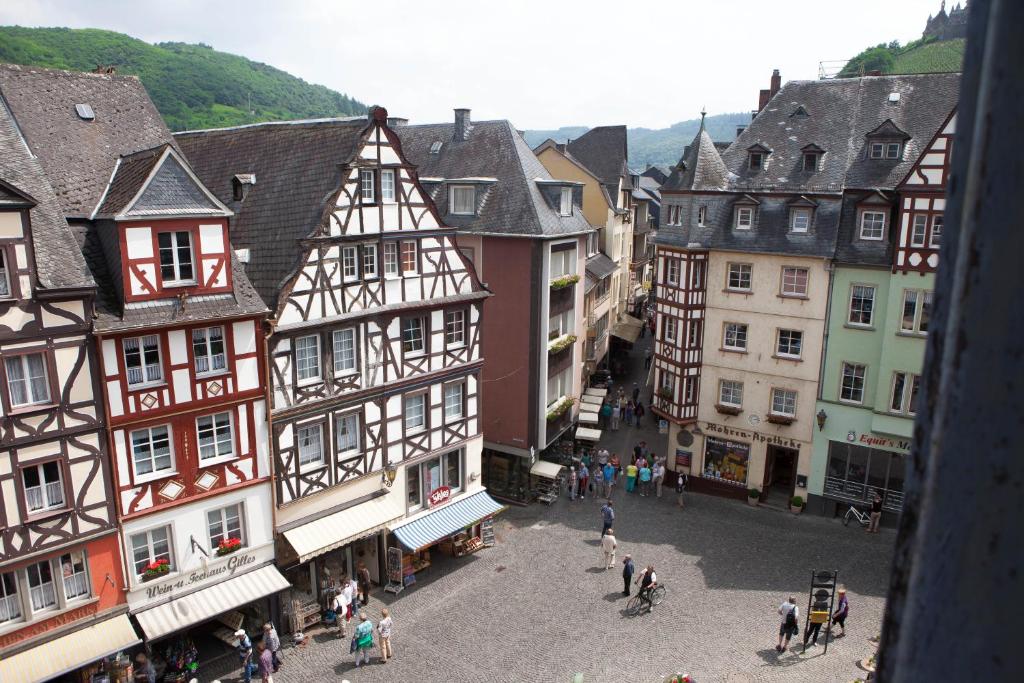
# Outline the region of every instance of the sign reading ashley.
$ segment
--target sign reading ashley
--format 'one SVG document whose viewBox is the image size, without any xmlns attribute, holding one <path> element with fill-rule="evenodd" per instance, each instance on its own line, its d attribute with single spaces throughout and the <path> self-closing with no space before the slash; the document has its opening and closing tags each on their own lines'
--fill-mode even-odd
<svg viewBox="0 0 1024 683">
<path fill-rule="evenodd" d="M 451 489 L 447 486 L 442 486 L 433 490 L 429 495 L 428 501 L 431 508 L 436 507 L 448 502 L 451 496 Z"/>
</svg>

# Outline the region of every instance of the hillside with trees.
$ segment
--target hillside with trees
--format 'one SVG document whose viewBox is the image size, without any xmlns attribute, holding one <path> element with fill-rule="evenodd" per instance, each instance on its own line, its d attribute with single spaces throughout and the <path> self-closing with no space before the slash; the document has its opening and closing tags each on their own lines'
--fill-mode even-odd
<svg viewBox="0 0 1024 683">
<path fill-rule="evenodd" d="M 852 77 L 877 70 L 883 74 L 903 74 L 949 72 L 960 71 L 965 47 L 965 39 L 959 38 L 944 40 L 933 38 L 923 38 L 903 46 L 897 41 L 868 48 L 850 60 L 839 73 L 838 77 Z"/>
<path fill-rule="evenodd" d="M 28 28 L 9 26 L 0 28 L 0 61 L 12 63 L 89 72 L 99 66 L 114 66 L 119 74 L 138 75 L 171 130 L 179 130 L 218 127 L 273 120 L 360 115 L 367 111 L 366 105 L 350 97 L 320 85 L 310 84 L 279 69 L 238 56 L 218 51 L 207 45 L 171 42 L 153 45 L 120 33 L 96 29 Z"/>
</svg>

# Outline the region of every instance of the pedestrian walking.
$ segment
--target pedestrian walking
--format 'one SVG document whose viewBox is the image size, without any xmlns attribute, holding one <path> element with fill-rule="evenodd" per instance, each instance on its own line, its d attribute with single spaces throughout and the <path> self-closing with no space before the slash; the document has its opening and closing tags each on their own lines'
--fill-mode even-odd
<svg viewBox="0 0 1024 683">
<path fill-rule="evenodd" d="M 585 463 L 581 463 L 580 469 L 578 475 L 578 491 L 580 500 L 584 500 L 589 480 L 589 470 Z"/>
<path fill-rule="evenodd" d="M 641 459 L 642 455 L 642 447 L 640 441 L 633 447 L 633 462 L 636 463 Z"/>
<path fill-rule="evenodd" d="M 595 497 L 603 495 L 605 489 L 604 482 L 603 468 L 595 464 L 592 470 L 592 483 Z"/>
<path fill-rule="evenodd" d="M 635 415 L 635 423 L 638 428 L 641 426 L 641 420 L 645 413 L 645 409 L 641 401 L 637 401 L 634 411 Z"/>
<path fill-rule="evenodd" d="M 626 467 L 626 492 L 633 492 L 636 487 L 636 481 L 638 474 L 638 467 L 632 463 Z"/>
<path fill-rule="evenodd" d="M 633 426 L 634 422 L 634 405 L 632 401 L 628 401 L 626 405 L 625 412 L 625 421 L 628 426 Z"/>
<path fill-rule="evenodd" d="M 634 403 L 639 400 L 640 389 L 638 383 L 634 382 L 632 393 L 632 400 Z"/>
<path fill-rule="evenodd" d="M 371 578 L 367 567 L 364 561 L 360 560 L 357 563 L 357 578 L 358 590 L 362 606 L 368 605 L 371 586 Z"/>
<path fill-rule="evenodd" d="M 631 555 L 628 554 L 624 556 L 623 563 L 623 570 L 622 575 L 624 582 L 624 589 L 622 593 L 625 596 L 629 596 L 631 583 L 635 568 Z"/>
<path fill-rule="evenodd" d="M 362 659 L 365 664 L 370 664 L 370 650 L 373 646 L 373 625 L 364 611 L 360 611 L 358 615 L 359 623 L 356 628 L 353 638 L 353 645 L 355 653 L 355 667 L 359 667 Z"/>
<path fill-rule="evenodd" d="M 838 603 L 837 608 L 832 617 L 832 621 L 833 625 L 838 624 L 841 630 L 837 637 L 845 636 L 845 624 L 849 611 L 849 604 L 846 590 L 843 586 L 838 589 Z"/>
<path fill-rule="evenodd" d="M 280 656 L 281 642 L 278 633 L 272 623 L 266 622 L 263 628 L 264 633 L 263 637 L 263 641 L 271 652 L 272 660 L 272 667 L 274 674 L 279 670 L 283 662 Z"/>
<path fill-rule="evenodd" d="M 258 660 L 257 664 L 260 677 L 263 683 L 273 683 L 272 675 L 274 671 L 273 662 L 273 653 L 267 646 L 266 641 L 260 641 L 258 645 Z"/>
<path fill-rule="evenodd" d="M 642 465 L 639 470 L 640 490 L 640 496 L 647 496 L 650 492 L 650 484 L 652 477 L 652 471 L 645 461 L 642 461 Z"/>
<path fill-rule="evenodd" d="M 611 420 L 612 410 L 610 403 L 606 400 L 602 405 L 600 412 L 600 416 L 602 423 L 602 429 L 609 429 Z"/>
<path fill-rule="evenodd" d="M 644 366 L 645 370 L 648 370 L 650 368 L 652 361 L 652 353 L 649 348 L 645 351 Z"/>
<path fill-rule="evenodd" d="M 599 465 L 603 466 L 608 463 L 609 457 L 609 453 L 607 449 L 602 448 L 597 451 L 597 460 Z"/>
<path fill-rule="evenodd" d="M 605 570 L 609 569 L 614 567 L 616 548 L 617 550 L 617 543 L 615 538 L 613 529 L 609 527 L 606 533 L 602 536 L 601 543 L 605 565 Z"/>
<path fill-rule="evenodd" d="M 779 639 L 776 649 L 780 653 L 785 652 L 792 636 L 799 632 L 799 628 L 798 624 L 799 614 L 795 598 L 790 596 L 787 601 L 782 603 L 779 607 L 778 612 L 781 618 L 779 633 Z"/>
<path fill-rule="evenodd" d="M 662 497 L 662 488 L 665 475 L 665 467 L 660 462 L 656 461 L 652 469 L 652 474 L 657 498 L 658 497 Z"/>
<path fill-rule="evenodd" d="M 687 481 L 687 475 L 680 472 L 677 476 L 676 488 L 677 498 L 677 506 L 684 509 L 684 494 Z"/>
<path fill-rule="evenodd" d="M 614 483 L 618 483 L 618 478 L 621 476 L 622 472 L 621 462 L 617 453 L 613 453 L 609 459 L 609 463 L 613 466 L 614 470 Z"/>
<path fill-rule="evenodd" d="M 615 518 L 615 514 L 612 501 L 609 499 L 601 509 L 603 523 L 602 534 L 602 538 L 612 526 Z"/>
<path fill-rule="evenodd" d="M 621 413 L 621 409 L 617 403 L 612 407 L 611 416 L 611 428 L 614 432 L 619 429 L 619 425 Z"/>
<path fill-rule="evenodd" d="M 605 485 L 605 497 L 611 499 L 613 487 L 615 483 L 615 468 L 610 463 L 606 463 L 603 468 L 604 481 Z"/>
<path fill-rule="evenodd" d="M 381 613 L 381 619 L 377 625 L 377 630 L 380 637 L 380 645 L 381 663 L 386 664 L 389 658 L 393 658 L 391 646 L 391 638 L 393 626 L 393 621 L 387 608 L 382 608 Z"/>
<path fill-rule="evenodd" d="M 234 634 L 237 640 L 236 649 L 242 668 L 242 678 L 245 683 L 250 683 L 253 672 L 253 661 L 252 663 L 253 651 L 252 644 L 244 629 L 238 629 Z"/>
<path fill-rule="evenodd" d="M 878 533 L 879 529 L 880 519 L 882 511 L 882 499 L 879 494 L 875 491 L 871 507 L 869 525 L 867 531 L 869 533 Z"/>
<path fill-rule="evenodd" d="M 568 477 L 568 494 L 571 501 L 575 501 L 577 492 L 577 483 L 578 485 L 576 466 L 571 466 Z"/>
</svg>

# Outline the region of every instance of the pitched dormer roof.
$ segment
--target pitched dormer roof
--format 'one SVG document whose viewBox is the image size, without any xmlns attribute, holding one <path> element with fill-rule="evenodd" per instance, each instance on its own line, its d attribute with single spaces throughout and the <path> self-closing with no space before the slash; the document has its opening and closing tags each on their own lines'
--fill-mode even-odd
<svg viewBox="0 0 1024 683">
<path fill-rule="evenodd" d="M 891 119 L 887 119 L 866 134 L 866 137 L 871 138 L 897 139 L 904 140 L 910 139 L 912 136 L 900 128 Z"/>
</svg>

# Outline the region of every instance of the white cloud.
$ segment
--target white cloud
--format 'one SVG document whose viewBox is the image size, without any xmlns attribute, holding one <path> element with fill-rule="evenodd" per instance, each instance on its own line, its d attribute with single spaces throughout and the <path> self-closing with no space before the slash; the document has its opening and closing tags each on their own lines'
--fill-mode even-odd
<svg viewBox="0 0 1024 683">
<path fill-rule="evenodd" d="M 320 83 L 418 122 L 448 120 L 454 107 L 471 107 L 474 119 L 506 118 L 522 129 L 625 123 L 631 126 L 661 127 L 696 116 L 703 105 L 711 113 L 752 110 L 774 67 L 780 69 L 784 80 L 817 78 L 818 61 L 849 58 L 867 46 L 896 39 L 905 42 L 919 37 L 927 15 L 938 11 L 938 0 L 772 0 L 678 0 L 674 2 L 615 2 L 596 0 L 495 2 L 458 0 L 428 3 L 417 0 L 392 0 L 386 3 L 321 0 L 287 3 L 271 0 L 253 0 L 243 3 L 138 0 L 122 1 L 25 0 L 0 7 L 0 22 L 7 24 L 106 28 L 149 41 L 199 42 L 281 68 L 308 81 Z"/>
</svg>

